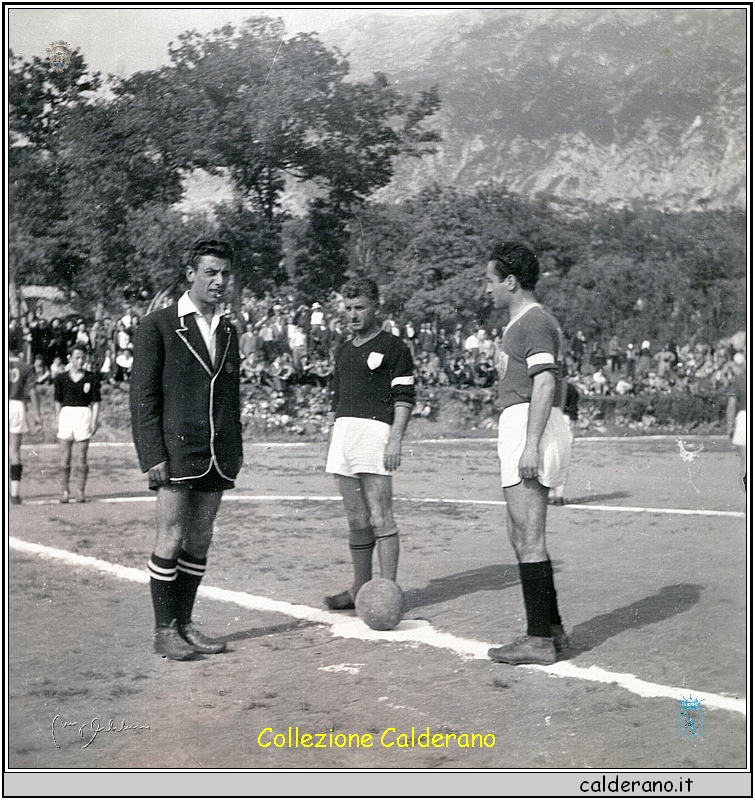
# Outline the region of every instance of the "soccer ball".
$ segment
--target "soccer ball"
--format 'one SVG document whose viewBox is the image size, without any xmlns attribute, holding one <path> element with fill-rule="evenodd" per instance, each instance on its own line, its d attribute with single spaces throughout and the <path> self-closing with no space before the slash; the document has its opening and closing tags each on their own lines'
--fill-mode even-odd
<svg viewBox="0 0 755 800">
<path fill-rule="evenodd" d="M 376 578 L 362 585 L 356 597 L 355 606 L 358 615 L 369 627 L 375 630 L 392 630 L 401 621 L 403 612 L 404 598 L 401 588 L 394 582 L 388 579 Z"/>
</svg>

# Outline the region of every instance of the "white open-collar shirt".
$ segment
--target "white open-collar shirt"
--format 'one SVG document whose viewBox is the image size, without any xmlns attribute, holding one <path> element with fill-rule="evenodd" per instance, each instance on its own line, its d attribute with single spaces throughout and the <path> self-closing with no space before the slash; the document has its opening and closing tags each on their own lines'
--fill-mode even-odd
<svg viewBox="0 0 755 800">
<path fill-rule="evenodd" d="M 187 316 L 191 314 L 195 314 L 198 327 L 205 343 L 213 365 L 216 363 L 216 349 L 217 337 L 216 333 L 222 314 L 216 306 L 210 322 L 201 312 L 191 298 L 188 290 L 178 299 L 177 312 L 179 317 Z"/>
</svg>

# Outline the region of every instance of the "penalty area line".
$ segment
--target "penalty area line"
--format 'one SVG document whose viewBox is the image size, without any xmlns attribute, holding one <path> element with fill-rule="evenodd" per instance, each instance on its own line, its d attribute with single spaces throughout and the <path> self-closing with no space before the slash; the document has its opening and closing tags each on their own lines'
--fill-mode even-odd
<svg viewBox="0 0 755 800">
<path fill-rule="evenodd" d="M 493 644 L 460 637 L 434 629 L 426 620 L 403 620 L 396 629 L 389 631 L 373 631 L 359 617 L 349 617 L 299 604 L 294 604 L 242 592 L 200 585 L 198 592 L 204 597 L 258 611 L 277 612 L 293 618 L 329 626 L 334 637 L 375 641 L 388 641 L 424 644 L 437 649 L 450 650 L 466 660 L 488 660 L 487 651 Z M 642 680 L 631 674 L 610 672 L 594 665 L 588 668 L 580 667 L 568 661 L 561 661 L 549 666 L 522 665 L 523 668 L 537 670 L 553 676 L 617 685 L 633 694 L 645 698 L 669 697 L 680 701 L 688 694 L 700 697 L 706 708 L 726 710 L 746 715 L 746 703 L 743 698 L 726 696 L 692 690 L 688 687 L 671 687 Z M 8 540 L 9 548 L 19 552 L 61 562 L 76 567 L 100 571 L 121 579 L 147 585 L 149 577 L 146 571 L 114 564 L 103 560 L 35 543 L 27 542 L 11 536 Z"/>
</svg>

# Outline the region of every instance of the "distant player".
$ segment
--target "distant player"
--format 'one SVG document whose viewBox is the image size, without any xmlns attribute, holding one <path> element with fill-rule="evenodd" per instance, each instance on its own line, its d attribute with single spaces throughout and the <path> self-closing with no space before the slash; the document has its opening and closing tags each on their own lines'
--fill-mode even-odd
<svg viewBox="0 0 755 800">
<path fill-rule="evenodd" d="M 353 338 L 339 347 L 332 383 L 332 395 L 335 418 L 325 471 L 335 474 L 344 503 L 349 527 L 349 544 L 353 566 L 353 583 L 349 589 L 325 598 L 326 607 L 335 610 L 355 609 L 355 597 L 362 585 L 372 579 L 373 550 L 377 546 L 380 576 L 395 582 L 399 557 L 399 533 L 392 509 L 392 474 L 401 464 L 401 445 L 415 399 L 413 362 L 408 348 L 401 338 L 383 330 L 378 319 L 379 291 L 374 281 L 362 278 L 349 281 L 341 290 Z"/>
<path fill-rule="evenodd" d="M 70 498 L 69 479 L 72 479 L 74 490 L 74 502 L 81 503 L 86 501 L 85 490 L 88 473 L 88 448 L 91 438 L 97 430 L 101 397 L 98 376 L 85 368 L 89 350 L 84 344 L 73 345 L 70 353 L 69 368 L 54 378 L 54 397 L 58 426 L 57 436 L 60 448 L 60 503 L 68 503 Z"/>
<path fill-rule="evenodd" d="M 550 664 L 566 649 L 567 643 L 558 609 L 551 562 L 546 547 L 546 517 L 549 487 L 563 485 L 570 453 L 570 434 L 564 417 L 557 405 L 562 345 L 559 324 L 536 300 L 534 290 L 539 274 L 537 256 L 520 243 L 503 243 L 494 248 L 487 266 L 488 289 L 497 308 L 508 308 L 509 322 L 503 334 L 499 359 L 500 397 L 503 409 L 499 422 L 498 449 L 510 540 L 517 557 L 527 619 L 527 636 L 488 652 L 493 661 L 514 664 L 527 663 Z"/>
<path fill-rule="evenodd" d="M 27 416 L 27 406 L 30 402 L 34 413 L 34 425 L 41 430 L 41 419 L 39 397 L 35 388 L 36 382 L 34 370 L 21 356 L 23 345 L 20 334 L 14 332 L 9 337 L 9 371 L 8 375 L 9 399 L 8 413 L 9 417 L 9 441 L 10 503 L 19 505 L 22 501 L 19 492 L 23 469 L 21 461 L 21 447 L 24 434 L 29 431 Z"/>
<path fill-rule="evenodd" d="M 736 447 L 739 454 L 741 467 L 743 484 L 746 490 L 747 480 L 747 454 L 746 450 L 747 442 L 747 394 L 746 369 L 742 360 L 742 369 L 734 378 L 729 390 L 726 415 L 728 433 L 731 438 L 732 444 Z"/>
</svg>

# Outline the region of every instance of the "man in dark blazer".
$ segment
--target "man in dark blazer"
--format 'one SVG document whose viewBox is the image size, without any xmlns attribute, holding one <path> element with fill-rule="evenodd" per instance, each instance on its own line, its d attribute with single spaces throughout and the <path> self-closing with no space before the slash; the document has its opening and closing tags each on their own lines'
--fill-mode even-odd
<svg viewBox="0 0 755 800">
<path fill-rule="evenodd" d="M 136 329 L 130 399 L 133 436 L 141 468 L 149 476 L 149 488 L 157 492 L 157 532 L 154 550 L 148 564 L 156 625 L 154 648 L 161 656 L 180 661 L 194 658 L 197 653 L 212 654 L 224 651 L 226 643 L 205 636 L 192 621 L 193 602 L 205 571 L 214 522 L 224 490 L 230 488 L 243 463 L 239 389 L 240 361 L 236 329 L 221 313 L 220 304 L 230 276 L 233 254 L 228 242 L 200 238 L 191 249 L 185 271 L 190 287 L 175 304 L 147 315 Z"/>
</svg>

